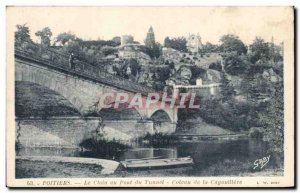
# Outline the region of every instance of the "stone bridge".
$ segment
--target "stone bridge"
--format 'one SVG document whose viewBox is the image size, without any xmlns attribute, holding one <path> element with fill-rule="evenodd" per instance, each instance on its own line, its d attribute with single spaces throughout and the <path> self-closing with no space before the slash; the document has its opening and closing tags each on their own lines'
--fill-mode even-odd
<svg viewBox="0 0 300 193">
<path fill-rule="evenodd" d="M 127 93 L 131 96 L 137 93 L 141 93 L 143 101 L 145 101 L 148 93 L 155 93 L 153 89 L 138 84 L 130 81 L 101 71 L 101 69 L 86 63 L 76 60 L 74 61 L 75 68 L 71 68 L 68 60 L 68 56 L 61 54 L 54 50 L 29 43 L 27 44 L 15 47 L 15 81 L 16 85 L 20 83 L 31 83 L 38 86 L 43 93 L 45 89 L 55 92 L 70 103 L 80 114 L 80 116 L 88 115 L 89 112 L 95 108 L 101 113 L 105 115 L 108 110 L 103 108 L 99 105 L 96 105 L 102 95 L 106 93 Z M 172 123 L 173 127 L 164 131 L 170 133 L 175 131 L 177 120 L 177 108 L 171 108 L 167 103 L 163 109 L 159 103 L 148 108 L 135 108 L 130 110 L 133 111 L 138 115 L 135 119 L 140 122 L 146 122 L 153 121 L 157 118 L 165 117 L 165 120 L 158 120 L 161 122 L 167 122 Z M 121 110 L 118 112 L 122 118 L 122 113 L 126 115 L 129 111 Z"/>
</svg>

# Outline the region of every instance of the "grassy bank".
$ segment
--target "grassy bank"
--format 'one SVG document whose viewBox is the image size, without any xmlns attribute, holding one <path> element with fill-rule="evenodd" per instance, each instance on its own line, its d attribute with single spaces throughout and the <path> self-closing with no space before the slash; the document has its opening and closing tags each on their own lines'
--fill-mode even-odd
<svg viewBox="0 0 300 193">
<path fill-rule="evenodd" d="M 54 162 L 37 161 L 16 159 L 16 178 L 54 178 L 77 177 L 95 177 L 104 176 L 101 172 L 103 168 L 102 166 L 95 164 L 72 163 Z"/>
</svg>

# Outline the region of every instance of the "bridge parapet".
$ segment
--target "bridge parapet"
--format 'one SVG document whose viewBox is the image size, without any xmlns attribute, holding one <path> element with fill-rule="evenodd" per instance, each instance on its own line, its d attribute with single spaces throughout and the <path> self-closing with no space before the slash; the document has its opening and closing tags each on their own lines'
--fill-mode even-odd
<svg viewBox="0 0 300 193">
<path fill-rule="evenodd" d="M 33 43 L 27 42 L 23 42 L 25 43 L 15 45 L 15 57 L 35 62 L 39 64 L 54 68 L 65 72 L 90 79 L 94 81 L 102 83 L 122 89 L 136 93 L 141 93 L 145 95 L 155 92 L 155 90 L 151 88 L 128 80 L 121 77 L 112 75 L 108 73 L 101 71 L 101 69 L 85 62 L 78 60 L 74 60 L 74 69 L 71 68 L 67 55 L 60 53 L 54 49 L 48 48 Z"/>
</svg>

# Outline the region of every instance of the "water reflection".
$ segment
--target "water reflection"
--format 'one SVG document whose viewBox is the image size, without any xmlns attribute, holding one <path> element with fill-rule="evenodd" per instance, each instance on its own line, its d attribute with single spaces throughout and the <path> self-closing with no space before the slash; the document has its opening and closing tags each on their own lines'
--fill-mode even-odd
<svg viewBox="0 0 300 193">
<path fill-rule="evenodd" d="M 191 156 L 193 159 L 195 164 L 193 170 L 188 175 L 199 175 L 212 165 L 224 162 L 247 163 L 252 163 L 257 159 L 267 156 L 267 144 L 261 140 L 251 139 L 244 139 L 242 140 L 214 141 L 210 141 L 188 142 L 175 144 L 171 146 L 164 146 L 157 148 L 150 147 L 142 144 L 138 147 L 133 148 L 125 151 L 119 151 L 113 152 L 110 156 L 106 155 L 96 155 L 91 152 L 82 152 L 78 149 L 65 149 L 43 148 L 25 148 L 20 150 L 19 155 L 37 155 L 41 156 L 46 155 L 60 156 L 91 157 L 121 161 L 127 159 L 136 159 L 153 157 L 166 158 L 171 158 Z"/>
</svg>

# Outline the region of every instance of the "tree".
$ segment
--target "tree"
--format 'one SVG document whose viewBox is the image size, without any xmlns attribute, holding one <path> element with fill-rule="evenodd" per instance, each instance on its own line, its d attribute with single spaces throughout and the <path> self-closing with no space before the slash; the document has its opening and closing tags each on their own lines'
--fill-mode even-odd
<svg viewBox="0 0 300 193">
<path fill-rule="evenodd" d="M 192 74 L 190 81 L 190 83 L 195 85 L 197 80 L 197 79 L 205 77 L 205 76 L 207 72 L 206 70 L 196 65 L 194 66 L 190 66 L 190 67 Z"/>
<path fill-rule="evenodd" d="M 160 43 L 156 42 L 153 47 L 154 48 L 150 49 L 149 56 L 152 58 L 159 58 L 159 57 L 161 54 L 161 47 L 162 47 Z"/>
<path fill-rule="evenodd" d="M 136 59 L 128 59 L 130 60 L 125 60 L 125 65 L 123 65 L 127 67 L 129 66 L 131 70 L 131 74 L 134 76 L 136 76 L 140 73 L 141 69 L 141 66 L 139 64 Z M 124 71 L 124 66 L 123 69 Z"/>
<path fill-rule="evenodd" d="M 32 41 L 30 37 L 30 34 L 29 27 L 25 26 L 27 25 L 25 24 L 21 25 L 16 25 L 17 31 L 15 33 L 15 42 L 17 43 L 21 43 L 27 41 L 31 42 Z"/>
<path fill-rule="evenodd" d="M 229 53 L 223 54 L 224 62 L 224 68 L 226 72 L 227 73 L 231 75 L 239 75 L 244 74 L 247 69 L 249 68 L 250 64 L 248 60 L 247 56 L 243 55 L 244 56 L 239 55 L 236 53 L 230 52 L 232 53 Z"/>
<path fill-rule="evenodd" d="M 158 71 L 159 77 L 159 81 L 163 82 L 164 84 L 166 80 L 169 79 L 169 78 L 171 74 L 171 69 L 168 67 L 163 67 Z"/>
<path fill-rule="evenodd" d="M 282 51 L 283 47 L 283 43 L 281 46 L 275 45 L 274 46 L 273 55 L 272 53 L 274 62 L 279 63 L 277 62 L 282 62 L 283 60 L 283 49 Z"/>
<path fill-rule="evenodd" d="M 121 43 L 121 37 L 117 36 L 116 36 L 112 38 L 112 41 L 116 43 L 118 45 L 122 44 Z"/>
<path fill-rule="evenodd" d="M 80 41 L 81 41 L 82 46 L 90 48 L 91 47 L 97 47 L 97 49 L 99 49 L 105 46 L 115 47 L 119 46 L 119 44 L 112 40 L 94 40 L 84 41 L 80 39 L 76 39 Z"/>
<path fill-rule="evenodd" d="M 62 49 L 65 53 L 69 54 L 73 53 L 78 60 L 84 60 L 85 56 L 85 52 L 84 54 L 82 47 L 82 42 L 80 41 L 73 41 L 71 42 L 67 45 L 62 48 Z"/>
<path fill-rule="evenodd" d="M 210 43 L 211 42 L 207 42 L 207 43 L 203 45 L 201 49 L 201 53 L 206 53 L 215 52 L 218 48 L 218 46 Z"/>
<path fill-rule="evenodd" d="M 266 105 L 265 111 L 261 111 L 259 114 L 261 124 L 264 129 L 264 139 L 269 143 L 270 147 L 270 151 L 276 155 L 274 156 L 278 156 L 279 160 L 277 158 L 276 162 L 278 165 L 282 167 L 283 152 L 284 150 L 283 148 L 284 144 L 284 91 L 283 82 L 282 82 L 274 84 L 275 90 L 274 88 L 275 93 L 271 96 L 271 99 L 267 106 Z"/>
<path fill-rule="evenodd" d="M 39 37 L 40 37 L 41 45 L 45 46 L 46 47 L 50 47 L 51 43 L 51 39 L 52 33 L 49 27 L 46 27 L 41 30 L 36 32 L 35 35 Z"/>
<path fill-rule="evenodd" d="M 246 117 L 248 113 L 249 108 L 243 104 L 238 103 L 234 100 L 230 100 L 225 102 L 227 103 L 222 102 L 219 98 L 211 98 L 203 102 L 200 108 L 199 116 L 204 119 L 207 123 L 209 123 L 220 126 L 220 127 L 235 131 L 239 131 L 243 128 L 247 128 Z"/>
<path fill-rule="evenodd" d="M 70 41 L 74 41 L 78 38 L 73 34 L 64 32 L 65 33 L 60 33 L 56 38 L 55 43 L 59 43 L 63 45 L 64 45 L 68 42 Z"/>
<path fill-rule="evenodd" d="M 154 59 L 155 58 L 159 58 L 159 55 L 160 57 L 162 51 L 161 50 L 162 47 L 160 43 L 156 42 L 152 48 L 144 46 L 141 46 L 139 47 L 140 51 L 150 56 L 150 58 Z"/>
<path fill-rule="evenodd" d="M 240 55 L 242 54 L 246 54 L 247 52 L 247 48 L 244 44 L 239 38 L 240 37 L 236 36 L 229 34 L 230 35 L 225 35 L 221 37 L 220 42 L 221 40 L 220 50 L 224 52 L 235 52 Z"/>
<path fill-rule="evenodd" d="M 168 36 L 164 39 L 164 47 L 166 47 L 170 48 L 171 46 L 171 42 L 170 44 L 171 40 Z"/>
<path fill-rule="evenodd" d="M 222 72 L 221 75 L 221 84 L 222 82 L 221 91 L 221 98 L 222 102 L 226 102 L 231 100 L 236 94 L 236 90 L 235 92 L 234 88 L 230 82 L 227 77 L 227 74 L 224 72 Z"/>
<path fill-rule="evenodd" d="M 113 47 L 106 46 L 101 48 L 101 52 L 102 52 L 104 56 L 112 55 L 117 53 L 118 52 L 117 48 Z"/>
<path fill-rule="evenodd" d="M 182 52 L 187 52 L 187 42 L 186 38 L 182 37 L 178 37 L 170 39 L 169 37 L 166 37 L 164 41 L 164 45 L 165 47 L 175 49 Z"/>
<path fill-rule="evenodd" d="M 252 44 L 248 47 L 250 47 L 251 55 L 251 61 L 252 63 L 256 63 L 259 60 L 265 60 L 263 61 L 270 60 L 271 58 L 271 50 L 268 43 L 263 40 L 262 38 L 256 37 Z"/>
<path fill-rule="evenodd" d="M 209 65 L 209 69 L 217 70 L 217 71 L 221 72 L 222 70 L 222 66 L 219 61 L 215 63 L 216 62 L 214 62 Z"/>
</svg>

